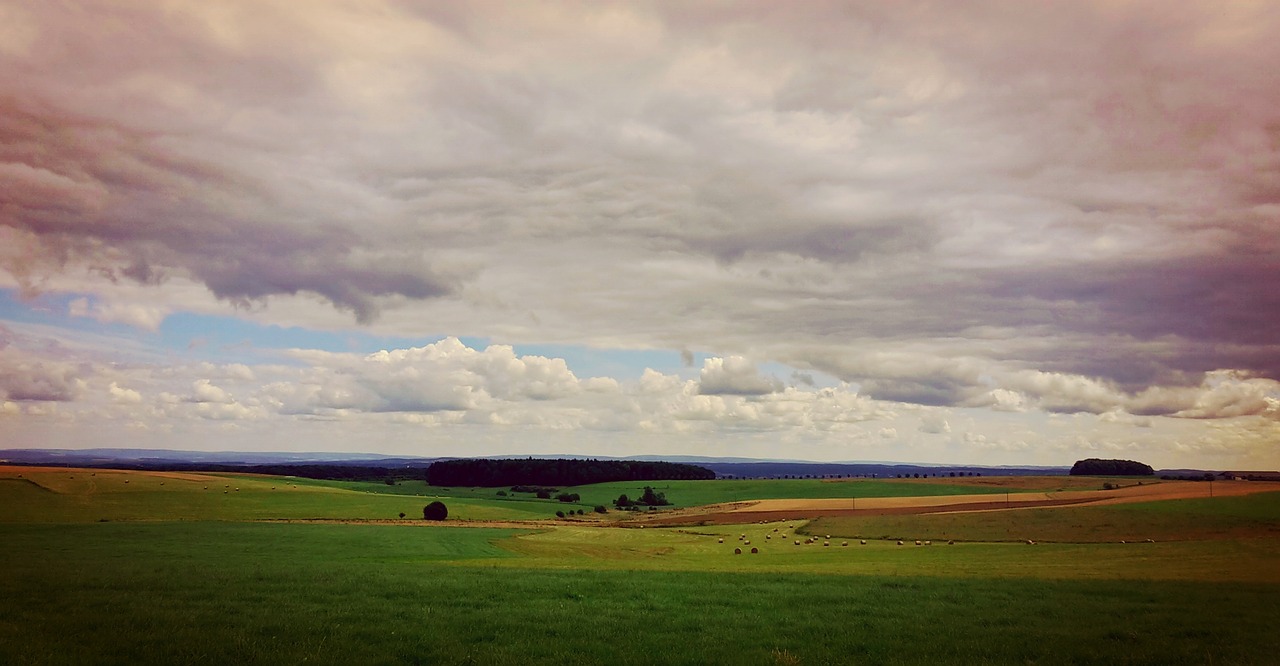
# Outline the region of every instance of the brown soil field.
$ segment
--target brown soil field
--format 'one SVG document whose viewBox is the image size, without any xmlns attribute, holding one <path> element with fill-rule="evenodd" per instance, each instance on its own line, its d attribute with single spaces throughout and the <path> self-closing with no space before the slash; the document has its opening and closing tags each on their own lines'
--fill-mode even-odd
<svg viewBox="0 0 1280 666">
<path fill-rule="evenodd" d="M 857 516 L 1019 510 L 1077 505 L 1101 505 L 1209 497 L 1210 484 L 1203 482 L 1168 481 L 1129 486 L 1113 490 L 1067 491 L 1047 493 L 1018 493 L 1005 496 L 987 494 L 977 495 L 843 499 L 800 499 L 764 500 L 698 507 L 654 517 L 644 522 L 654 525 L 725 524 L 808 519 L 826 516 Z M 1218 482 L 1211 485 L 1213 497 L 1234 496 L 1280 490 L 1280 482 Z"/>
</svg>

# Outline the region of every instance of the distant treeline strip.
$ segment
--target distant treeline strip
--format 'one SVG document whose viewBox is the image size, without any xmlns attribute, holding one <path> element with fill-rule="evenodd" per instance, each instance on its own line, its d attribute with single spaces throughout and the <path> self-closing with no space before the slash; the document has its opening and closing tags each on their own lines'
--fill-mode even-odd
<svg viewBox="0 0 1280 666">
<path fill-rule="evenodd" d="M 357 481 L 373 481 L 423 479 L 425 475 L 425 466 L 405 466 L 391 467 L 351 464 L 295 463 L 261 464 L 155 462 L 113 462 L 100 464 L 88 464 L 80 463 L 72 465 L 52 463 L 43 466 L 65 467 L 69 466 L 78 467 L 164 472 L 201 472 L 289 476 L 322 480 Z"/>
<path fill-rule="evenodd" d="M 715 479 L 715 472 L 699 466 L 664 462 L 564 459 L 461 459 L 435 462 L 427 470 L 426 479 L 431 486 L 461 486 L 502 487 L 526 484 L 563 487 L 617 481 L 695 480 Z"/>
</svg>

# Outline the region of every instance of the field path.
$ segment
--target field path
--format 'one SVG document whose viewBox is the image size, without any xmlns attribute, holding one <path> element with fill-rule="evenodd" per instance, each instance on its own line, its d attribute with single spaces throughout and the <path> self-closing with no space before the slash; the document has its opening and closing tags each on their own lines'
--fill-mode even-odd
<svg viewBox="0 0 1280 666">
<path fill-rule="evenodd" d="M 649 525 L 675 525 L 704 523 L 725 524 L 812 518 L 824 516 L 858 516 L 1016 510 L 1068 506 L 1101 505 L 1210 497 L 1210 484 L 1205 482 L 1166 481 L 1107 490 L 1100 490 L 967 495 L 951 496 L 803 499 L 770 499 L 697 507 L 663 514 L 644 521 Z M 1280 482 L 1217 482 L 1212 484 L 1213 497 L 1237 496 L 1263 492 L 1280 491 Z"/>
</svg>

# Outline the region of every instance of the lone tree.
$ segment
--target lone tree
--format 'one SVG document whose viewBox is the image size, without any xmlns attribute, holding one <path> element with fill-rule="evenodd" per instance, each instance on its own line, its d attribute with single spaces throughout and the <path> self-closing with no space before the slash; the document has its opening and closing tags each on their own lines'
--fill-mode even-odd
<svg viewBox="0 0 1280 666">
<path fill-rule="evenodd" d="M 424 520 L 437 520 L 442 521 L 447 518 L 448 512 L 446 505 L 439 501 L 434 501 L 423 508 L 423 516 Z"/>
</svg>

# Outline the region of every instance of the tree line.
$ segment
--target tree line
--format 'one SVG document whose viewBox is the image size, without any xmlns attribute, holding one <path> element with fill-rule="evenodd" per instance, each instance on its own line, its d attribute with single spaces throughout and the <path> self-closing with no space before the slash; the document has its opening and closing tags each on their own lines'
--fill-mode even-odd
<svg viewBox="0 0 1280 666">
<path fill-rule="evenodd" d="M 461 459 L 435 462 L 426 471 L 426 481 L 432 486 L 458 486 L 489 487 L 522 485 L 573 486 L 616 481 L 676 480 L 706 480 L 715 478 L 715 473 L 708 469 L 694 465 L 653 461 L 624 461 L 581 459 L 531 459 Z"/>
</svg>

